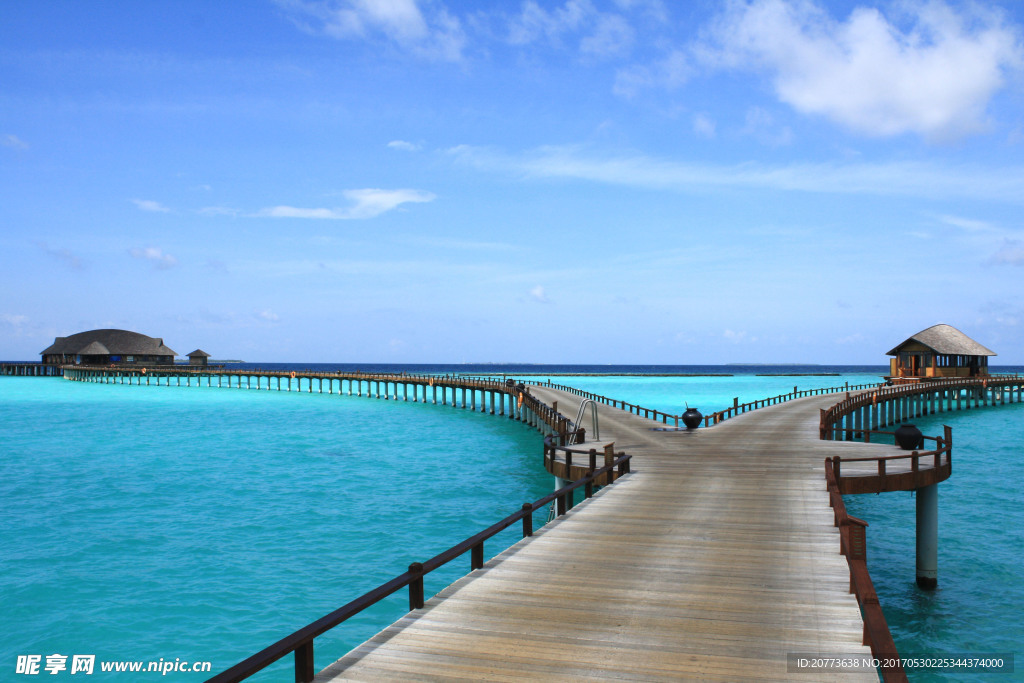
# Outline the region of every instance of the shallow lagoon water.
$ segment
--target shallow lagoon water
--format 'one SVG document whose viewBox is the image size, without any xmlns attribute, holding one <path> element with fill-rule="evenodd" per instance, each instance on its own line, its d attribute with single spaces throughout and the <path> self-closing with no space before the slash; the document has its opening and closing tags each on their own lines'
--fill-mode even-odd
<svg viewBox="0 0 1024 683">
<path fill-rule="evenodd" d="M 335 395 L 219 389 L 82 384 L 43 378 L 0 378 L 0 423 L 5 455 L 0 464 L 0 590 L 6 610 L 1 660 L 12 667 L 17 654 L 96 654 L 98 659 L 212 661 L 217 672 L 404 570 L 409 562 L 426 559 L 550 491 L 551 481 L 540 466 L 540 436 L 512 420 L 445 407 Z M 909 494 L 847 497 L 851 513 L 868 520 L 871 569 L 900 652 L 1012 651 L 1024 642 L 1019 628 L 1007 628 L 1007 609 L 1024 599 L 1016 559 L 1024 538 L 1005 523 L 1005 511 L 1024 503 L 1013 482 L 999 475 L 1021 438 L 1022 406 L 949 414 L 934 425 L 918 421 L 926 433 L 940 433 L 943 420 L 955 426 L 955 476 L 940 489 L 940 590 L 930 595 L 917 590 L 913 580 L 913 500 Z M 687 402 L 705 412 L 793 390 L 877 381 L 877 373 L 859 371 L 830 376 L 774 377 L 557 377 L 551 380 L 669 412 L 681 412 Z M 324 666 L 404 613 L 407 597 L 403 592 L 317 640 L 317 667 Z M 426 581 L 429 595 L 467 571 L 462 559 Z M 486 547 L 488 558 L 519 538 L 514 528 Z M 290 678 L 290 657 L 256 680 Z M 911 680 L 960 680 L 918 672 Z M 177 674 L 167 680 L 200 680 L 201 674 Z"/>
<path fill-rule="evenodd" d="M 0 464 L 0 590 L 5 608 L 1 661 L 13 667 L 18 654 L 95 654 L 99 659 L 211 661 L 217 672 L 404 571 L 412 561 L 423 561 L 550 491 L 551 480 L 541 468 L 541 439 L 535 431 L 517 422 L 450 408 L 334 395 L 86 384 L 55 379 L 3 378 L 0 382 L 0 423 L 5 455 Z M 318 640 L 318 665 L 324 666 L 405 612 L 408 598 L 402 593 Z M 467 558 L 426 579 L 431 594 L 466 572 Z M 488 558 L 516 540 L 514 529 L 486 547 Z"/>
</svg>

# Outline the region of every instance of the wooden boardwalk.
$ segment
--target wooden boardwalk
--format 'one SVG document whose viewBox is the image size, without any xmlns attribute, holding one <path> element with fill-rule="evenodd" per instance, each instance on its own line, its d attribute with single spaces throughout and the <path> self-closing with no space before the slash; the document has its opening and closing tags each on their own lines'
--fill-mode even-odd
<svg viewBox="0 0 1024 683">
<path fill-rule="evenodd" d="M 875 671 L 813 674 L 787 671 L 787 653 L 870 656 L 869 648 L 861 644 L 863 624 L 855 597 L 848 592 L 850 577 L 825 487 L 823 458 L 896 454 L 895 446 L 819 440 L 819 409 L 835 404 L 834 396 L 801 399 L 747 413 L 710 428 L 691 432 L 655 431 L 661 424 L 603 405 L 599 407 L 601 437 L 632 456 L 633 473 L 505 551 L 321 672 L 315 681 L 448 680 L 520 681 L 525 680 L 751 680 L 878 680 Z M 547 404 L 557 401 L 562 414 L 575 414 L 580 398 L 556 389 L 531 386 L 531 392 Z"/>
</svg>

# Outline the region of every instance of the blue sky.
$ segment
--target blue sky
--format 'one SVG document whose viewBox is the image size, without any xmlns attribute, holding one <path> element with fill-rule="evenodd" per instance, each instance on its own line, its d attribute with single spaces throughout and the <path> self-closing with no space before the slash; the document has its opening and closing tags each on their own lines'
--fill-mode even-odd
<svg viewBox="0 0 1024 683">
<path fill-rule="evenodd" d="M 181 355 L 199 347 L 219 358 L 292 362 L 884 363 L 887 349 L 932 323 L 950 323 L 999 353 L 996 363 L 1024 365 L 1024 9 L 1018 2 L 888 2 L 581 0 L 490 2 L 431 0 L 60 2 L 0 3 L 0 358 L 33 359 L 57 337 L 92 328 L 127 328 L 162 338 Z"/>
</svg>

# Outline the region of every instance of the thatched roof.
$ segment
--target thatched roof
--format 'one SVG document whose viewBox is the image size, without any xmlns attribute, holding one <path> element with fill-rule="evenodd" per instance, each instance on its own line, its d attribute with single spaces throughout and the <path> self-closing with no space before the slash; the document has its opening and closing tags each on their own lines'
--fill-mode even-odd
<svg viewBox="0 0 1024 683">
<path fill-rule="evenodd" d="M 134 332 L 115 329 L 103 329 L 83 332 L 65 337 L 58 337 L 52 345 L 40 353 L 44 355 L 128 355 L 175 356 L 175 352 L 166 346 L 161 338 L 154 338 Z"/>
<path fill-rule="evenodd" d="M 97 341 L 93 341 L 85 347 L 79 350 L 76 355 L 81 355 L 85 356 L 90 355 L 109 355 L 110 351 L 101 343 Z"/>
<path fill-rule="evenodd" d="M 211 355 L 200 349 L 198 349 L 186 355 L 190 358 L 197 357 L 205 357 L 209 358 Z"/>
<path fill-rule="evenodd" d="M 886 355 L 896 356 L 903 347 L 912 342 L 920 343 L 940 355 L 989 356 L 996 356 L 996 353 L 985 347 L 950 325 L 938 324 L 922 331 L 912 336 L 890 351 Z"/>
</svg>

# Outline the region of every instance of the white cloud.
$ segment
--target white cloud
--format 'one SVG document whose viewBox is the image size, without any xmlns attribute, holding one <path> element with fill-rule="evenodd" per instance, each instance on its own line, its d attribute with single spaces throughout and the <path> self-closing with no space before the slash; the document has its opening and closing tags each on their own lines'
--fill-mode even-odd
<svg viewBox="0 0 1024 683">
<path fill-rule="evenodd" d="M 0 143 L 4 146 L 16 149 L 28 149 L 29 145 L 13 134 L 7 134 L 0 138 Z"/>
<path fill-rule="evenodd" d="M 50 247 L 46 242 L 40 242 L 36 245 L 50 256 L 56 259 L 73 270 L 82 270 L 84 266 L 82 259 L 70 250 L 66 248 L 60 248 Z"/>
<path fill-rule="evenodd" d="M 1003 85 L 1005 72 L 1022 64 L 1022 50 L 1017 36 L 998 13 L 971 5 L 961 15 L 940 0 L 900 4 L 909 10 L 903 25 L 897 25 L 875 8 L 857 7 L 845 21 L 837 21 L 811 0 L 756 0 L 732 5 L 715 28 L 712 47 L 704 46 L 703 57 L 716 65 L 770 72 L 777 97 L 801 113 L 824 116 L 853 130 L 877 137 L 917 132 L 931 138 L 947 139 L 985 130 L 987 103 Z"/>
<path fill-rule="evenodd" d="M 749 336 L 746 331 L 736 331 L 729 329 L 725 329 L 722 334 L 722 337 L 730 342 L 737 344 L 748 342 L 752 343 L 757 341 L 757 336 Z"/>
<path fill-rule="evenodd" d="M 424 15 L 415 0 L 336 0 L 329 2 L 313 2 L 305 0 L 278 0 L 279 4 L 292 11 L 296 24 L 307 31 L 339 39 L 369 39 L 380 34 L 403 49 L 423 57 L 448 61 L 460 61 L 465 38 L 461 23 L 441 6 L 437 6 L 429 17 Z"/>
<path fill-rule="evenodd" d="M 128 251 L 132 257 L 137 259 L 151 261 L 155 268 L 162 270 L 173 268 L 178 265 L 177 259 L 171 255 L 163 252 L 159 247 L 147 247 L 145 248 L 134 248 Z"/>
<path fill-rule="evenodd" d="M 991 261 L 996 264 L 1024 266 L 1024 241 L 1006 239 L 1000 249 L 993 255 Z"/>
<path fill-rule="evenodd" d="M 415 152 L 422 149 L 422 145 L 416 144 L 402 140 L 393 140 L 388 143 L 386 147 L 402 151 Z"/>
<path fill-rule="evenodd" d="M 561 7 L 547 11 L 533 0 L 528 0 L 523 3 L 521 14 L 510 24 L 509 41 L 513 44 L 527 44 L 545 38 L 552 43 L 558 43 L 562 35 L 580 29 L 589 18 L 595 15 L 596 11 L 589 0 L 569 0 Z"/>
<path fill-rule="evenodd" d="M 965 198 L 1001 201 L 1017 204 L 1024 202 L 1024 167 L 954 166 L 916 162 L 864 163 L 793 163 L 782 165 L 743 163 L 729 166 L 687 163 L 641 156 L 601 156 L 589 154 L 577 146 L 544 147 L 519 155 L 508 155 L 492 150 L 462 145 L 447 151 L 457 162 L 485 170 L 538 178 L 567 178 L 625 186 L 678 191 L 690 191 L 721 187 L 767 188 L 773 190 L 938 198 Z"/>
<path fill-rule="evenodd" d="M 998 230 L 990 223 L 985 221 L 960 217 L 951 215 L 939 215 L 938 220 L 945 224 L 962 229 L 968 232 L 994 232 Z"/>
<path fill-rule="evenodd" d="M 0 315 L 0 321 L 12 327 L 20 327 L 28 322 L 28 317 L 24 315 L 10 314 Z"/>
<path fill-rule="evenodd" d="M 609 57 L 628 53 L 634 41 L 634 31 L 624 18 L 618 15 L 603 15 L 598 20 L 592 34 L 580 39 L 580 50 L 583 54 L 594 57 Z"/>
<path fill-rule="evenodd" d="M 742 134 L 752 136 L 764 144 L 774 146 L 784 146 L 790 144 L 794 138 L 790 127 L 777 125 L 771 113 L 760 107 L 751 107 L 746 113 L 744 129 L 740 130 Z"/>
<path fill-rule="evenodd" d="M 530 296 L 533 301 L 541 303 L 550 303 L 550 301 L 543 286 L 537 285 L 530 290 Z"/>
<path fill-rule="evenodd" d="M 709 116 L 703 113 L 699 113 L 693 116 L 693 129 L 694 133 L 701 137 L 711 139 L 716 136 L 716 125 L 713 119 Z"/>
<path fill-rule="evenodd" d="M 408 189 L 387 190 L 367 188 L 363 189 L 346 190 L 341 194 L 352 202 L 352 206 L 335 208 L 303 208 L 288 206 L 279 206 L 262 209 L 255 216 L 283 218 L 331 219 L 335 220 L 364 219 L 375 217 L 406 203 L 417 203 L 430 202 L 437 196 L 427 191 Z"/>
<path fill-rule="evenodd" d="M 563 47 L 569 39 L 578 40 L 579 55 L 589 59 L 604 59 L 628 54 L 635 41 L 635 30 L 621 13 L 599 11 L 590 0 L 566 0 L 564 4 L 546 9 L 533 0 L 523 2 L 521 12 L 509 22 L 508 42 L 514 45 L 527 45 L 543 41 L 555 47 Z M 630 11 L 632 3 L 618 2 L 619 10 Z"/>
<path fill-rule="evenodd" d="M 663 58 L 648 65 L 634 65 L 620 69 L 616 72 L 613 92 L 617 95 L 624 97 L 632 97 L 643 88 L 657 87 L 670 90 L 680 87 L 690 79 L 693 73 L 693 68 L 688 57 L 682 51 L 672 50 Z"/>
<path fill-rule="evenodd" d="M 150 200 L 133 199 L 131 200 L 140 210 L 152 212 L 170 212 L 169 208 L 156 201 Z"/>
<path fill-rule="evenodd" d="M 255 317 L 261 320 L 268 322 L 278 322 L 280 319 L 279 315 L 274 312 L 270 309 L 262 309 L 254 312 Z"/>
<path fill-rule="evenodd" d="M 212 207 L 205 207 L 198 209 L 198 213 L 202 215 L 213 216 L 227 216 L 236 217 L 242 213 L 237 209 L 226 207 L 210 206 Z"/>
</svg>

